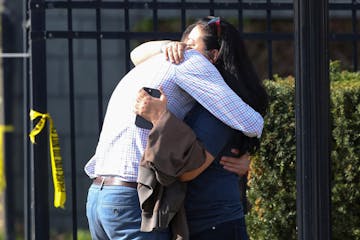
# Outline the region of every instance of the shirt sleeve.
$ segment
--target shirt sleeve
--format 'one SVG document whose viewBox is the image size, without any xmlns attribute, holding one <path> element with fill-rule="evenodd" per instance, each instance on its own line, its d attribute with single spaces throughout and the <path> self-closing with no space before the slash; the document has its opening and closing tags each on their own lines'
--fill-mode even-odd
<svg viewBox="0 0 360 240">
<path fill-rule="evenodd" d="M 184 60 L 180 65 L 175 65 L 176 81 L 179 87 L 188 93 L 198 102 L 221 121 L 233 128 L 241 131 L 246 135 L 250 137 L 260 137 L 262 132 L 264 121 L 262 116 L 240 98 L 225 82 L 215 66 L 208 61 L 205 57 L 195 50 L 190 50 L 185 52 L 184 56 Z"/>
</svg>

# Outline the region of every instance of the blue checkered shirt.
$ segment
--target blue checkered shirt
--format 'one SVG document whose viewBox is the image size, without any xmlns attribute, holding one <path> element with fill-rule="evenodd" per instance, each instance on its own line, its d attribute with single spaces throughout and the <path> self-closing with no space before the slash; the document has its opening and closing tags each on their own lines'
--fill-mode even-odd
<svg viewBox="0 0 360 240">
<path fill-rule="evenodd" d="M 219 119 L 231 127 L 239 130 L 250 136 L 260 136 L 263 128 L 263 119 L 260 114 L 255 111 L 238 97 L 227 85 L 215 67 L 205 57 L 195 50 L 185 51 L 184 60 L 180 65 L 172 64 L 159 55 L 148 60 L 134 68 L 119 82 L 110 99 L 95 154 L 85 166 L 86 173 L 92 178 L 105 175 L 114 175 L 125 181 L 133 182 L 137 181 L 138 165 L 146 145 L 149 131 L 135 126 L 135 119 L 134 108 L 138 91 L 143 87 L 159 88 L 161 86 L 168 99 L 168 109 L 182 120 L 195 103 L 195 99 Z"/>
</svg>

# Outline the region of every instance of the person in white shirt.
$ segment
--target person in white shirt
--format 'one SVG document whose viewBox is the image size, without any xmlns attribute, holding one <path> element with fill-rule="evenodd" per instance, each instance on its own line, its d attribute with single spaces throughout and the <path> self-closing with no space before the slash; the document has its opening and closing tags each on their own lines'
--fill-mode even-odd
<svg viewBox="0 0 360 240">
<path fill-rule="evenodd" d="M 183 62 L 177 65 L 165 60 L 163 56 L 155 56 L 137 66 L 124 76 L 115 89 L 109 102 L 98 144 L 94 155 L 85 166 L 85 170 L 89 177 L 94 179 L 88 193 L 87 208 L 87 215 L 91 234 L 93 239 L 169 239 L 169 231 L 145 233 L 140 231 L 141 212 L 139 205 L 136 187 L 136 182 L 139 162 L 145 148 L 149 130 L 137 127 L 134 123 L 136 116 L 133 111 L 138 91 L 144 87 L 158 88 L 161 86 L 168 99 L 168 109 L 181 120 L 194 105 L 196 101 L 202 105 L 215 116 L 230 127 L 241 131 L 246 135 L 252 137 L 260 137 L 263 127 L 263 117 L 247 104 L 227 86 L 219 72 L 207 57 L 194 50 L 185 51 Z"/>
</svg>

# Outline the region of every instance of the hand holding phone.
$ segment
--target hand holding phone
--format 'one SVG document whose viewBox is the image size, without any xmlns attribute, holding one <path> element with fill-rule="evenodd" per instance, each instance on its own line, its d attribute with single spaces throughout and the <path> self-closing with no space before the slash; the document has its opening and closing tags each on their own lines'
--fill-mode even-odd
<svg viewBox="0 0 360 240">
<path fill-rule="evenodd" d="M 138 115 L 136 115 L 135 125 L 141 128 L 148 129 L 152 129 L 153 125 L 151 122 Z M 143 89 L 151 96 L 153 97 L 160 98 L 161 94 L 160 90 L 152 88 L 144 87 Z"/>
</svg>

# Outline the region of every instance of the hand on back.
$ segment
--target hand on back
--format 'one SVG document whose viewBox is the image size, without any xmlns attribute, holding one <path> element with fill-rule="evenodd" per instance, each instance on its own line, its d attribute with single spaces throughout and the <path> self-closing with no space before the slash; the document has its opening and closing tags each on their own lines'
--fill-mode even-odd
<svg viewBox="0 0 360 240">
<path fill-rule="evenodd" d="M 164 52 L 166 59 L 173 63 L 178 64 L 183 61 L 184 53 L 187 49 L 190 49 L 190 46 L 183 42 L 180 42 L 174 41 L 167 44 L 163 47 L 162 52 Z"/>
<path fill-rule="evenodd" d="M 224 167 L 224 169 L 237 174 L 237 175 L 242 176 L 246 174 L 249 171 L 250 167 L 250 155 L 247 153 L 246 153 L 241 156 L 237 157 L 235 157 L 223 156 L 220 161 L 220 165 L 221 163 Z M 237 154 L 238 154 L 238 150 L 236 149 L 232 149 L 232 153 Z"/>
</svg>

